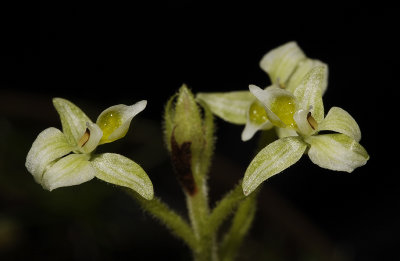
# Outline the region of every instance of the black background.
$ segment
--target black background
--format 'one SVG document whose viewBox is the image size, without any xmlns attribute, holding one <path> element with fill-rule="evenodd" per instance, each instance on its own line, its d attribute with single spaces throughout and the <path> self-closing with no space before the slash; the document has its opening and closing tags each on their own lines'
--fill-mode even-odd
<svg viewBox="0 0 400 261">
<path fill-rule="evenodd" d="M 269 85 L 269 78 L 258 66 L 259 60 L 269 50 L 294 39 L 308 56 L 326 62 L 329 66 L 329 86 L 324 101 L 326 111 L 333 106 L 344 108 L 356 119 L 362 131 L 361 143 L 372 157 L 367 164 L 350 174 L 329 171 L 317 167 L 306 157 L 283 173 L 270 179 L 260 195 L 257 217 L 240 256 L 241 260 L 370 260 L 389 260 L 398 242 L 399 225 L 397 180 L 390 149 L 380 145 L 393 144 L 395 118 L 391 114 L 396 105 L 387 97 L 395 97 L 395 84 L 387 80 L 396 74 L 394 68 L 396 44 L 392 39 L 396 22 L 394 11 L 362 7 L 358 4 L 308 4 L 304 6 L 274 5 L 268 2 L 261 4 L 188 2 L 184 1 L 148 2 L 139 5 L 125 2 L 62 2 L 54 1 L 2 7 L 2 37 L 0 83 L 1 156 L 0 161 L 0 260 L 42 259 L 73 260 L 189 260 L 191 255 L 182 243 L 169 235 L 164 228 L 141 211 L 131 199 L 114 187 L 95 181 L 49 193 L 36 184 L 24 167 L 25 156 L 37 134 L 49 126 L 61 127 L 51 101 L 51 97 L 64 97 L 76 103 L 93 119 L 104 109 L 115 104 L 130 104 L 143 99 L 148 100 L 148 107 L 133 123 L 126 139 L 106 148 L 131 157 L 146 169 L 155 187 L 156 194 L 185 214 L 183 196 L 170 168 L 162 140 L 161 122 L 164 103 L 184 82 L 195 92 L 246 90 L 250 83 L 262 86 Z M 210 195 L 212 202 L 218 199 L 240 179 L 253 156 L 256 141 L 240 142 L 241 126 L 234 126 L 217 119 L 217 140 L 216 155 L 210 176 Z"/>
</svg>

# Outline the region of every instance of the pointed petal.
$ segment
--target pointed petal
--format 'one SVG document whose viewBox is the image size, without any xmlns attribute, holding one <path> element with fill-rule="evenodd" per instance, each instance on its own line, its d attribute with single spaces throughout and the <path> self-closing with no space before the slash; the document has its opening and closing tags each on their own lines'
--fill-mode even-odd
<svg viewBox="0 0 400 261">
<path fill-rule="evenodd" d="M 289 167 L 295 163 L 300 159 L 307 147 L 307 144 L 302 141 L 300 137 L 285 137 L 287 138 L 280 139 L 270 144 L 258 153 L 252 161 L 246 171 L 242 185 L 244 194 L 248 195 L 258 187 L 265 180 Z"/>
<path fill-rule="evenodd" d="M 326 66 L 327 68 L 327 73 L 328 71 L 328 66 L 324 63 L 318 60 L 310 59 L 307 58 L 299 63 L 296 69 L 290 78 L 286 86 L 286 89 L 291 92 L 294 93 L 294 91 L 301 83 L 303 79 L 307 74 L 309 72 L 315 67 L 318 66 Z M 328 77 L 325 77 L 325 81 L 321 85 L 321 91 L 322 95 L 324 94 L 327 88 L 327 83 Z"/>
<path fill-rule="evenodd" d="M 98 155 L 93 159 L 92 164 L 96 170 L 96 177 L 102 180 L 112 184 L 123 186 L 130 188 L 138 193 L 146 199 L 151 200 L 154 194 L 153 190 L 153 186 L 151 181 L 144 170 L 137 164 L 131 160 L 119 154 L 108 153 Z"/>
<path fill-rule="evenodd" d="M 138 102 L 133 105 L 129 106 L 123 104 L 112 106 L 108 108 L 101 113 L 97 119 L 96 124 L 99 126 L 103 133 L 103 137 L 101 138 L 100 143 L 101 144 L 112 142 L 125 136 L 129 128 L 130 123 L 134 116 L 144 110 L 147 104 L 147 100 L 143 100 Z"/>
<path fill-rule="evenodd" d="M 312 69 L 307 74 L 303 79 L 301 83 L 295 90 L 294 94 L 299 104 L 299 108 L 306 110 L 311 107 L 311 111 L 314 118 L 318 123 L 322 121 L 324 117 L 324 109 L 322 99 L 322 89 L 327 80 L 327 67 L 322 65 L 321 66 L 317 66 Z"/>
<path fill-rule="evenodd" d="M 95 176 L 95 171 L 88 160 L 91 157 L 87 154 L 71 154 L 59 160 L 47 170 L 43 176 L 42 186 L 46 189 L 51 191 L 56 188 L 77 185 L 81 184 L 90 180 Z"/>
<path fill-rule="evenodd" d="M 325 118 L 319 126 L 318 130 L 328 130 L 338 132 L 344 134 L 351 137 L 356 141 L 359 142 L 361 138 L 361 132 L 359 127 L 357 123 L 354 119 L 349 113 L 342 109 L 338 107 L 332 107 Z"/>
<path fill-rule="evenodd" d="M 54 98 L 53 103 L 60 117 L 62 125 L 63 131 L 67 138 L 70 143 L 71 144 L 76 146 L 79 141 L 85 132 L 86 130 L 86 122 L 92 122 L 81 109 L 71 102 L 65 99 L 59 98 Z"/>
<path fill-rule="evenodd" d="M 343 134 L 327 134 L 325 135 L 320 135 L 308 137 L 306 141 L 311 145 L 308 154 L 312 162 L 321 167 L 332 170 L 351 172 L 356 168 L 365 165 L 369 158 L 367 151 L 356 141 L 348 136 Z"/>
<path fill-rule="evenodd" d="M 69 144 L 65 135 L 59 130 L 55 128 L 48 128 L 41 132 L 33 143 L 33 144 L 27 156 L 25 165 L 29 172 L 33 175 L 36 182 L 41 183 L 43 174 L 48 167 L 53 161 L 66 155 L 72 151 L 75 148 Z"/>
<path fill-rule="evenodd" d="M 242 132 L 241 137 L 242 141 L 247 141 L 251 139 L 255 134 L 256 132 L 260 130 L 265 130 L 270 129 L 274 126 L 273 125 L 270 121 L 266 121 L 265 123 L 258 125 L 255 124 L 250 121 L 248 121 L 245 126 L 245 127 Z"/>
<path fill-rule="evenodd" d="M 247 111 L 250 105 L 255 99 L 253 95 L 248 91 L 236 91 L 232 92 L 228 92 L 224 93 L 219 92 L 211 93 L 198 93 L 195 98 L 204 101 L 209 107 L 214 114 L 226 121 L 231 123 L 238 124 L 245 124 Z"/>
<path fill-rule="evenodd" d="M 305 54 L 303 52 L 299 47 L 296 42 L 289 42 L 272 50 L 265 55 L 260 62 L 260 67 L 270 76 L 271 82 L 276 84 L 279 78 L 279 83 L 285 85 L 290 76 L 293 72 L 300 61 L 306 58 Z"/>
</svg>

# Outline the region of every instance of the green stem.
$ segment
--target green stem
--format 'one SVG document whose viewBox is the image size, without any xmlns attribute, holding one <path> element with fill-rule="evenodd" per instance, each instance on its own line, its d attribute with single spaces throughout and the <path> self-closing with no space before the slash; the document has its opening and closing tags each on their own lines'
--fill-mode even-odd
<svg viewBox="0 0 400 261">
<path fill-rule="evenodd" d="M 160 199 L 156 198 L 152 200 L 147 200 L 143 198 L 135 192 L 131 190 L 126 190 L 139 204 L 144 210 L 150 213 L 153 217 L 157 219 L 163 224 L 175 235 L 183 240 L 194 252 L 198 252 L 198 245 L 197 240 L 194 235 L 193 231 L 189 225 L 182 217 L 172 210 L 164 203 Z"/>
<path fill-rule="evenodd" d="M 218 202 L 216 206 L 213 210 L 208 220 L 208 229 L 211 233 L 215 233 L 222 223 L 234 210 L 237 206 L 239 202 L 245 198 L 242 190 L 241 181 L 234 189 L 224 196 L 222 200 Z"/>
<path fill-rule="evenodd" d="M 196 194 L 192 195 L 186 194 L 189 215 L 193 230 L 195 236 L 197 240 L 197 251 L 194 251 L 194 259 L 197 261 L 204 261 L 217 260 L 216 240 L 214 235 L 206 233 L 207 229 L 207 222 L 209 214 L 208 196 L 205 178 L 203 178 L 197 181 L 198 190 Z"/>
<path fill-rule="evenodd" d="M 220 251 L 219 253 L 221 261 L 233 261 L 235 258 L 241 245 L 243 240 L 250 228 L 254 218 L 256 210 L 257 196 L 258 193 L 254 192 L 241 202 L 235 214 L 230 228 L 225 235 L 221 244 Z"/>
</svg>

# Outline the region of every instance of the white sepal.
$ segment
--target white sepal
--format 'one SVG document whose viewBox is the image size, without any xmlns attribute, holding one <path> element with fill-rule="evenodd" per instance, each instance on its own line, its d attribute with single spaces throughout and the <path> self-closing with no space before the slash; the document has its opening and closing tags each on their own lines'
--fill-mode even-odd
<svg viewBox="0 0 400 261">
<path fill-rule="evenodd" d="M 261 59 L 260 63 L 260 67 L 268 74 L 270 78 L 272 83 L 276 83 L 285 84 L 295 69 L 298 63 L 302 60 L 306 58 L 305 54 L 303 52 L 299 47 L 296 42 L 289 42 L 285 44 L 274 49 L 270 51 Z"/>
<path fill-rule="evenodd" d="M 343 134 L 326 134 L 324 135 L 309 136 L 306 140 L 311 146 L 308 152 L 308 154 L 312 162 L 321 167 L 332 170 L 351 172 L 356 168 L 365 165 L 369 158 L 367 151 L 356 141 L 348 136 Z"/>
<path fill-rule="evenodd" d="M 280 139 L 268 145 L 257 154 L 248 167 L 245 173 L 242 185 L 243 191 L 245 195 L 249 195 L 253 191 L 265 180 L 289 167 L 295 163 L 300 159 L 307 147 L 307 144 L 299 137 L 285 137 L 287 138 Z"/>
<path fill-rule="evenodd" d="M 95 175 L 95 171 L 88 160 L 89 160 L 90 156 L 89 154 L 72 154 L 60 159 L 56 162 L 44 173 L 42 182 L 41 183 L 44 188 L 50 191 L 57 188 L 69 186 L 78 185 L 93 179 Z"/>
<path fill-rule="evenodd" d="M 121 155 L 112 153 L 104 153 L 96 156 L 91 162 L 96 170 L 96 177 L 106 182 L 113 184 L 127 187 L 137 192 L 146 199 L 151 200 L 154 195 L 153 186 L 151 181 L 146 173 L 138 164 L 127 158 Z"/>
<path fill-rule="evenodd" d="M 52 162 L 61 157 L 66 155 L 71 152 L 74 148 L 74 146 L 70 145 L 65 135 L 59 130 L 55 128 L 51 127 L 46 129 L 41 132 L 33 143 L 31 148 L 28 153 L 25 165 L 29 172 L 33 175 L 36 182 L 41 183 L 42 178 L 43 174 Z"/>
<path fill-rule="evenodd" d="M 318 66 L 326 66 L 327 68 L 327 74 L 328 72 L 328 66 L 324 63 L 318 60 L 311 59 L 307 58 L 307 59 L 300 61 L 296 69 L 292 75 L 290 77 L 287 84 L 286 85 L 286 90 L 290 91 L 290 92 L 294 93 L 295 89 L 300 85 L 303 79 L 307 74 L 309 72 L 315 67 Z M 321 84 L 321 91 L 322 95 L 324 94 L 327 88 L 328 78 L 329 77 L 325 77 L 325 80 L 323 84 Z"/>
<path fill-rule="evenodd" d="M 219 117 L 224 120 L 231 123 L 236 124 L 246 124 L 246 117 L 247 111 L 250 105 L 255 99 L 253 95 L 248 91 L 233 91 L 235 92 L 218 93 L 220 92 L 212 93 L 199 93 L 196 95 L 196 99 L 203 101 L 207 104 L 212 112 Z"/>
<path fill-rule="evenodd" d="M 92 122 L 81 109 L 71 102 L 65 99 L 61 98 L 54 98 L 53 103 L 60 117 L 62 125 L 63 132 L 66 136 L 68 140 L 71 144 L 76 146 L 81 138 L 86 129 L 86 122 Z"/>
<path fill-rule="evenodd" d="M 348 135 L 348 136 L 352 137 L 355 141 L 359 142 L 361 138 L 361 132 L 359 127 L 357 123 L 354 119 L 349 113 L 342 109 L 338 107 L 332 107 L 323 121 L 319 125 L 319 130 L 326 130 L 333 131 Z"/>
<path fill-rule="evenodd" d="M 322 121 L 324 117 L 324 108 L 322 100 L 322 86 L 326 83 L 327 73 L 327 67 L 323 65 L 314 67 L 311 71 L 310 70 L 307 74 L 303 79 L 300 85 L 295 89 L 294 94 L 298 102 L 299 108 L 305 110 L 311 107 L 311 111 L 314 118 L 318 123 Z"/>
</svg>

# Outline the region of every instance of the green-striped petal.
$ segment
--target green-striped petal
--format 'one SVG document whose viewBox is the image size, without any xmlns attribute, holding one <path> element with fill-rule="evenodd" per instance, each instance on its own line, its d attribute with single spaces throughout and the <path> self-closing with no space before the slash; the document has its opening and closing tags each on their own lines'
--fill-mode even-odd
<svg viewBox="0 0 400 261">
<path fill-rule="evenodd" d="M 288 82 L 286 86 L 286 89 L 291 92 L 294 93 L 295 89 L 300 85 L 303 79 L 314 67 L 319 66 L 325 66 L 328 68 L 327 65 L 324 63 L 318 60 L 312 59 L 308 59 L 307 57 L 307 59 L 300 61 L 296 69 L 292 75 L 290 77 Z M 325 81 L 320 86 L 322 95 L 324 94 L 327 88 L 328 81 L 328 77 L 325 77 Z"/>
<path fill-rule="evenodd" d="M 354 119 L 349 113 L 342 109 L 338 107 L 332 107 L 323 121 L 319 125 L 318 131 L 324 130 L 328 130 L 337 132 L 348 135 L 356 141 L 359 142 L 361 138 L 361 132 L 359 127 L 357 123 Z"/>
<path fill-rule="evenodd" d="M 249 107 L 251 103 L 255 101 L 254 96 L 248 91 L 234 91 L 230 92 L 221 93 L 223 92 L 207 93 L 198 93 L 196 97 L 198 99 L 205 102 L 213 113 L 222 119 L 228 122 L 235 124 L 246 124 L 247 112 Z"/>
<path fill-rule="evenodd" d="M 307 147 L 307 144 L 302 141 L 300 137 L 287 137 L 278 140 L 270 144 L 258 153 L 252 161 L 246 171 L 245 174 L 242 185 L 243 191 L 245 195 L 249 195 L 253 191 L 264 181 L 274 175 L 281 172 L 295 163 L 300 159 Z"/>
<path fill-rule="evenodd" d="M 272 83 L 276 84 L 276 83 L 285 85 L 300 61 L 306 58 L 305 54 L 303 52 L 299 47 L 296 42 L 289 42 L 285 44 L 274 49 L 270 51 L 261 59 L 260 63 L 260 67 L 268 74 L 270 78 Z"/>
<path fill-rule="evenodd" d="M 72 154 L 60 159 L 56 162 L 47 170 L 43 176 L 42 185 L 44 188 L 51 191 L 56 188 L 77 185 L 81 184 L 90 180 L 94 178 L 95 174 L 95 170 L 94 169 L 88 160 L 90 158 L 89 154 Z"/>
<path fill-rule="evenodd" d="M 41 132 L 33 143 L 31 148 L 27 156 L 25 165 L 29 172 L 33 175 L 36 182 L 41 183 L 43 174 L 52 162 L 66 155 L 72 151 L 75 148 L 69 144 L 65 135 L 59 130 L 55 128 L 51 127 Z"/>
<path fill-rule="evenodd" d="M 327 134 L 325 135 L 310 136 L 306 140 L 311 146 L 308 152 L 308 154 L 312 162 L 321 167 L 332 170 L 351 172 L 356 168 L 365 165 L 369 158 L 367 151 L 356 141 L 348 136 L 343 134 Z"/>
<path fill-rule="evenodd" d="M 53 103 L 60 117 L 64 134 L 65 134 L 68 140 L 72 145 L 76 146 L 82 137 L 86 130 L 86 122 L 92 123 L 92 122 L 81 109 L 71 102 L 65 99 L 61 98 L 54 98 Z"/>
<path fill-rule="evenodd" d="M 323 65 L 317 66 L 307 73 L 303 79 L 300 85 L 295 89 L 294 94 L 297 100 L 300 109 L 307 110 L 311 108 L 311 112 L 313 117 L 318 123 L 322 121 L 324 117 L 324 109 L 322 99 L 322 86 L 326 83 L 327 73 L 327 67 Z"/>
<path fill-rule="evenodd" d="M 117 154 L 109 153 L 97 155 L 91 162 L 93 166 L 96 170 L 96 177 L 100 179 L 109 183 L 130 188 L 138 193 L 146 199 L 151 200 L 154 194 L 153 190 L 153 186 L 151 181 L 144 170 L 136 163 L 129 159 L 121 155 Z"/>
</svg>

